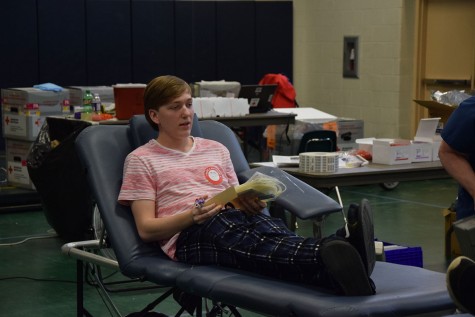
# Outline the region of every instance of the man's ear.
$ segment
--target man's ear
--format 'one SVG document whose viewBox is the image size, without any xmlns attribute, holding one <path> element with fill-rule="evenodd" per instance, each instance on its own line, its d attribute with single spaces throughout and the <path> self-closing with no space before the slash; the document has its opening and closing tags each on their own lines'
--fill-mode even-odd
<svg viewBox="0 0 475 317">
<path fill-rule="evenodd" d="M 158 125 L 159 125 L 158 111 L 153 109 L 149 109 L 148 112 L 149 115 L 152 121 Z"/>
</svg>

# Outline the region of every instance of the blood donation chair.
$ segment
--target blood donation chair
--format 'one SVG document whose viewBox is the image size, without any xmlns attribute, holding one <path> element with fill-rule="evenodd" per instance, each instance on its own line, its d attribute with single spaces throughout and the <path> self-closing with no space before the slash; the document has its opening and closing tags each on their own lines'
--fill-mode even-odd
<svg viewBox="0 0 475 317">
<path fill-rule="evenodd" d="M 445 274 L 435 272 L 420 268 L 383 262 L 376 262 L 372 277 L 376 285 L 376 296 L 338 296 L 327 290 L 312 286 L 287 282 L 239 270 L 215 266 L 198 266 L 172 261 L 155 245 L 143 242 L 138 235 L 130 208 L 117 203 L 117 199 L 121 185 L 123 165 L 126 155 L 138 145 L 135 141 L 144 139 L 134 134 L 137 127 L 131 121 L 130 125 L 97 125 L 85 128 L 76 139 L 76 149 L 82 163 L 107 234 L 107 243 L 101 239 L 66 243 L 62 248 L 62 252 L 76 260 L 77 274 L 77 316 L 91 316 L 84 304 L 84 268 L 90 265 L 115 269 L 128 278 L 144 281 L 170 288 L 166 291 L 157 292 L 157 299 L 132 316 L 151 316 L 160 310 L 160 302 L 172 295 L 182 307 L 176 316 L 185 311 L 192 315 L 201 316 L 203 300 L 211 301 L 218 307 L 229 307 L 234 316 L 239 316 L 239 308 L 269 316 L 402 316 L 438 313 L 450 313 L 455 309 L 445 287 Z M 277 177 L 286 183 L 288 189 L 275 200 L 302 219 L 306 219 L 341 211 L 341 206 L 332 199 L 281 170 L 269 167 L 249 169 L 237 141 L 231 130 L 223 124 L 212 121 L 198 122 L 194 121 L 198 129 L 193 132 L 225 142 L 232 154 L 232 158 L 241 180 L 249 178 L 255 170 Z M 115 258 L 104 256 L 99 250 L 105 246 L 113 249 Z M 156 133 L 150 132 L 154 139 Z M 122 314 L 116 309 L 117 315 Z"/>
</svg>

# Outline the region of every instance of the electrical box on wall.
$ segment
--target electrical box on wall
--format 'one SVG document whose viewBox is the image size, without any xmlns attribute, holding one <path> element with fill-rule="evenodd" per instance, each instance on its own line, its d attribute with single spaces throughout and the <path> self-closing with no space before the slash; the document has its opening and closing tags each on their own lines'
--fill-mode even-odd
<svg viewBox="0 0 475 317">
<path fill-rule="evenodd" d="M 358 58 L 359 54 L 358 41 L 358 37 L 352 36 L 344 37 L 343 58 L 343 77 L 348 78 L 358 78 Z"/>
</svg>

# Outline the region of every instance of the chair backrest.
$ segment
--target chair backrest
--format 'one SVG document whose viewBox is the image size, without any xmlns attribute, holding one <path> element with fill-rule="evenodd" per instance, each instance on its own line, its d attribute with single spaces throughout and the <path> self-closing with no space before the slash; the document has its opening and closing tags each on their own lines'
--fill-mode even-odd
<svg viewBox="0 0 475 317">
<path fill-rule="evenodd" d="M 203 138 L 210 139 L 219 142 L 227 147 L 230 153 L 231 158 L 235 171 L 238 176 L 245 171 L 249 170 L 250 167 L 243 152 L 240 144 L 234 132 L 227 126 L 219 122 L 212 120 L 205 120 L 199 122 Z M 245 179 L 240 179 L 240 181 L 245 181 Z"/>
<path fill-rule="evenodd" d="M 191 134 L 197 137 L 201 137 L 217 141 L 226 146 L 229 150 L 236 174 L 238 174 L 249 169 L 250 168 L 237 138 L 233 131 L 225 125 L 219 122 L 212 120 L 199 121 L 195 113 Z M 137 147 L 144 144 L 159 134 L 151 127 L 146 120 L 144 115 L 135 115 L 130 120 L 131 137 L 134 147 Z"/>
<path fill-rule="evenodd" d="M 302 137 L 299 145 L 298 154 L 304 152 L 335 152 L 337 149 L 337 139 L 336 132 L 331 130 L 315 130 L 304 133 Z"/>
<path fill-rule="evenodd" d="M 159 132 L 153 129 L 147 121 L 144 115 L 135 115 L 130 118 L 129 123 L 131 131 L 131 138 L 134 148 L 135 148 L 146 143 L 150 140 L 156 138 Z M 199 137 L 203 136 L 198 122 L 198 118 L 196 114 L 195 114 L 193 119 L 193 123 L 191 133 L 194 136 Z"/>
<path fill-rule="evenodd" d="M 86 174 L 87 179 L 96 202 L 120 267 L 122 272 L 127 275 L 139 277 L 146 273 L 137 270 L 134 264 L 135 260 L 148 256 L 165 256 L 160 248 L 144 243 L 139 236 L 129 207 L 119 204 L 117 200 L 122 182 L 123 166 L 125 158 L 134 148 L 129 135 L 129 126 L 123 125 L 95 125 L 85 129 L 80 133 L 75 142 L 75 147 Z"/>
</svg>

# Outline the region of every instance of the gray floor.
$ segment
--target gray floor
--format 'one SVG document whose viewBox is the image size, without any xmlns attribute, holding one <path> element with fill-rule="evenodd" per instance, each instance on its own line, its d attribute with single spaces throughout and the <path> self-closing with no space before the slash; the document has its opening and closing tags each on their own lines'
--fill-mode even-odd
<svg viewBox="0 0 475 317">
<path fill-rule="evenodd" d="M 75 261 L 61 254 L 60 248 L 64 241 L 57 237 L 47 222 L 42 211 L 27 211 L 0 212 L 0 316 L 75 316 Z M 379 240 L 409 246 L 421 246 L 423 251 L 423 264 L 425 268 L 444 273 L 448 264 L 444 254 L 444 219 L 441 211 L 450 205 L 455 199 L 456 183 L 450 179 L 426 181 L 402 182 L 395 190 L 387 191 L 377 185 L 345 187 L 340 190 L 345 207 L 352 202 L 358 202 L 363 198 L 369 199 L 373 208 L 375 224 L 375 235 Z M 139 310 L 155 298 L 160 291 L 116 293 L 111 294 L 123 315 Z M 85 292 L 85 303 L 91 313 L 96 316 L 106 316 L 110 315 L 95 287 L 87 284 Z M 342 225 L 341 215 L 335 214 L 327 218 L 324 228 L 324 233 L 329 234 Z M 171 298 L 161 305 L 161 312 L 173 316 L 177 310 L 177 306 Z M 299 221 L 297 231 L 303 235 L 311 235 L 312 226 L 309 222 Z M 104 276 L 111 275 L 110 279 L 118 279 L 121 274 L 105 271 Z M 244 316 L 258 316 L 250 312 L 241 311 Z"/>
</svg>

